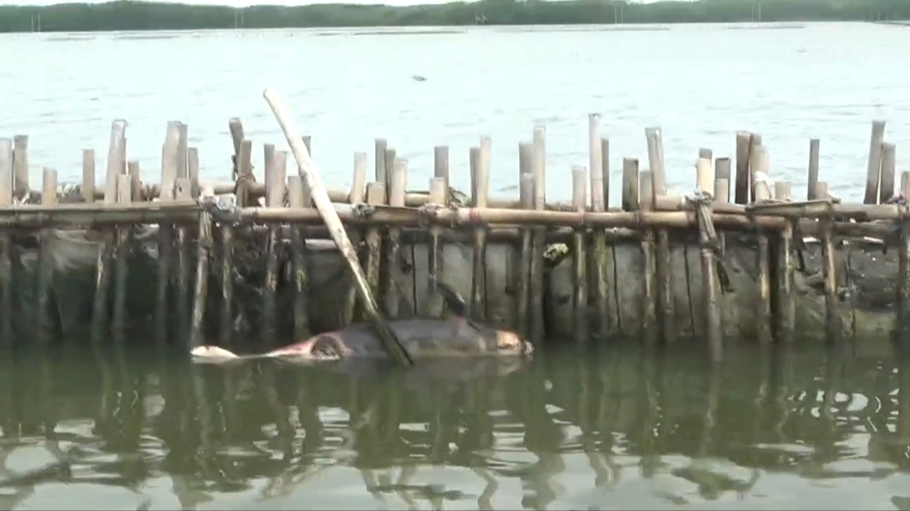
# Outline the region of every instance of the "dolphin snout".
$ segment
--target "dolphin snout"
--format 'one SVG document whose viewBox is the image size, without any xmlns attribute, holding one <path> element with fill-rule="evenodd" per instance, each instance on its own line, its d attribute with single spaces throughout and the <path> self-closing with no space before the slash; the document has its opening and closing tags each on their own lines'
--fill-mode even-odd
<svg viewBox="0 0 910 511">
<path fill-rule="evenodd" d="M 528 342 L 523 340 L 517 333 L 506 330 L 496 330 L 497 346 L 497 350 L 501 352 L 519 354 L 530 354 L 533 350 L 533 346 Z"/>
</svg>

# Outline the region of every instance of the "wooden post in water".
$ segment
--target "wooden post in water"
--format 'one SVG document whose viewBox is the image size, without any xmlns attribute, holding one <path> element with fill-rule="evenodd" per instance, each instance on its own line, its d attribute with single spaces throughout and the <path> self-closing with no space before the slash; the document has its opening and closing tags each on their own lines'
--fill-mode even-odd
<svg viewBox="0 0 910 511">
<path fill-rule="evenodd" d="M 872 123 L 870 138 L 870 147 L 867 165 L 867 176 L 864 200 L 864 204 L 874 204 L 877 202 L 879 186 L 881 177 L 882 153 L 882 144 L 884 136 L 885 126 L 885 121 L 877 120 Z"/>
<path fill-rule="evenodd" d="M 115 342 L 122 342 L 125 337 L 126 321 L 126 301 L 130 246 L 130 226 L 118 226 L 116 234 L 114 253 L 116 253 L 114 267 L 114 296 L 112 330 L 113 337 Z M 123 173 L 115 175 L 117 192 L 116 202 L 120 204 L 129 204 L 131 200 L 131 180 L 128 174 Z"/>
<path fill-rule="evenodd" d="M 546 227 L 535 227 L 530 276 L 530 307 L 529 313 L 531 320 L 530 334 L 532 342 L 538 346 L 545 334 L 544 312 L 544 253 L 546 245 Z M 540 211 L 545 210 L 546 190 L 546 130 L 544 126 L 538 125 L 534 127 L 532 144 L 533 150 L 532 171 L 534 178 L 534 209 Z"/>
<path fill-rule="evenodd" d="M 443 312 L 443 301 L 438 289 L 439 276 L 443 268 L 442 227 L 434 223 L 430 228 L 430 242 L 427 253 L 428 277 L 428 288 L 429 292 L 426 301 L 426 313 L 431 317 L 440 317 Z M 446 177 L 438 176 L 431 179 L 429 188 L 430 194 L 430 204 L 439 208 L 445 207 L 447 199 Z M 422 284 L 415 283 L 415 287 Z"/>
<path fill-rule="evenodd" d="M 374 178 L 373 182 L 386 183 L 386 155 L 388 144 L 386 139 L 379 138 L 374 140 L 374 147 L 375 151 L 374 156 L 375 159 L 374 164 L 375 165 Z"/>
<path fill-rule="evenodd" d="M 822 263 L 824 283 L 826 318 L 826 338 L 830 344 L 838 344 L 840 337 L 840 326 L 837 308 L 837 289 L 836 270 L 833 239 L 833 220 L 830 214 L 820 219 L 822 247 Z M 816 188 L 816 197 L 820 199 L 829 198 L 827 182 L 819 181 Z"/>
<path fill-rule="evenodd" d="M 517 332 L 524 338 L 530 338 L 530 320 L 529 316 L 531 292 L 531 270 L 533 255 L 532 245 L 533 231 L 529 228 L 523 228 L 521 232 L 521 249 L 520 253 L 516 316 L 518 327 Z M 534 178 L 532 172 L 532 145 L 523 142 L 519 147 L 519 166 L 521 171 L 519 188 L 522 210 L 534 210 Z"/>
<path fill-rule="evenodd" d="M 263 296 L 263 323 L 262 327 L 268 347 L 274 347 L 276 343 L 276 319 L 278 266 L 279 266 L 278 242 L 279 234 L 281 227 L 279 223 L 269 227 L 267 248 L 265 282 Z M 287 152 L 273 150 L 266 164 L 265 173 L 266 195 L 266 206 L 270 208 L 283 208 L 285 194 L 287 157 Z"/>
<path fill-rule="evenodd" d="M 487 249 L 486 226 L 481 225 L 474 228 L 474 240 L 471 303 L 471 315 L 473 319 L 483 322 L 487 320 L 486 299 L 486 253 Z M 473 207 L 480 210 L 487 208 L 489 193 L 489 182 L 491 147 L 491 137 L 483 136 L 480 140 L 480 144 L 476 152 L 476 163 L 474 163 L 474 149 L 471 150 L 472 170 L 472 197 Z"/>
<path fill-rule="evenodd" d="M 82 174 L 81 195 L 85 203 L 93 203 L 95 199 L 95 153 L 93 149 L 83 149 L 82 154 Z"/>
<path fill-rule="evenodd" d="M 896 148 L 894 144 L 886 142 L 882 144 L 881 171 L 879 203 L 884 204 L 888 202 L 894 195 L 896 167 Z"/>
<path fill-rule="evenodd" d="M 397 157 L 397 151 L 391 147 L 387 147 L 385 154 L 385 181 L 382 182 L 384 186 L 384 191 L 386 195 L 383 200 L 383 204 L 388 204 L 389 197 L 388 196 L 391 190 L 391 176 L 393 171 L 394 163 Z"/>
<path fill-rule="evenodd" d="M 156 302 L 156 334 L 159 344 L 166 343 L 171 330 L 169 321 L 171 266 L 173 255 L 173 227 L 163 222 L 159 227 L 158 254 L 158 276 Z M 179 122 L 170 120 L 167 125 L 165 141 L 162 147 L 161 180 L 161 188 L 159 198 L 161 202 L 170 202 L 174 200 L 177 175 L 177 147 L 179 136 Z"/>
<path fill-rule="evenodd" d="M 449 147 L 443 145 L 443 146 L 434 146 L 434 178 L 442 178 L 444 182 L 446 196 L 448 195 L 449 183 Z M 446 202 L 442 203 L 444 206 L 447 202 L 447 199 Z"/>
<path fill-rule="evenodd" d="M 795 304 L 793 292 L 793 273 L 794 265 L 792 259 L 792 245 L 793 227 L 792 222 L 788 222 L 780 233 L 780 237 L 777 244 L 776 271 L 776 284 L 777 306 L 776 317 L 778 341 L 788 344 L 794 342 L 795 316 Z M 780 201 L 791 201 L 791 188 L 789 182 L 775 182 L 775 198 Z"/>
<path fill-rule="evenodd" d="M 731 178 L 731 160 L 727 157 L 720 157 L 715 160 L 715 175 L 714 202 L 720 204 L 728 204 L 730 199 L 729 186 Z M 722 257 L 726 253 L 725 250 L 726 245 L 725 240 L 725 236 L 723 232 L 718 232 L 719 253 Z M 724 187 L 718 187 L 718 183 L 722 183 Z"/>
<path fill-rule="evenodd" d="M 13 167 L 14 165 L 14 196 L 17 200 L 22 201 L 30 194 L 29 173 L 28 145 L 29 139 L 28 135 L 15 135 L 13 140 L 14 146 Z"/>
<path fill-rule="evenodd" d="M 721 317 L 717 294 L 717 281 L 715 253 L 718 241 L 714 227 L 711 203 L 716 187 L 716 180 L 710 154 L 702 153 L 702 157 L 698 159 L 696 167 L 697 173 L 697 188 L 707 199 L 697 204 L 697 214 L 699 229 L 700 254 L 704 299 L 705 329 L 712 361 L 717 362 L 721 361 L 723 357 L 723 332 L 721 328 Z"/>
<path fill-rule="evenodd" d="M 349 197 L 349 201 L 352 206 L 366 203 L 366 195 L 367 155 L 365 152 L 356 152 L 354 155 L 354 166 L 352 186 Z M 356 320 L 357 304 L 358 282 L 352 280 L 346 299 L 343 314 L 344 318 L 341 322 L 344 326 L 352 323 Z M 358 258 L 356 251 L 354 259 Z M 383 155 L 385 150 L 383 145 Z M 365 238 L 365 234 L 361 235 Z"/>
<path fill-rule="evenodd" d="M 219 327 L 220 346 L 230 347 L 232 343 L 234 326 L 233 307 L 233 258 L 234 232 L 233 225 L 228 222 L 220 223 L 221 245 L 220 255 L 221 259 L 221 306 Z M 234 152 L 232 159 L 233 163 L 232 178 L 236 186 L 242 184 L 239 180 L 241 156 L 244 137 L 244 131 L 241 120 L 237 118 L 233 118 L 228 121 Z M 240 189 L 235 190 L 238 205 L 240 205 L 239 201 Z M 246 154 L 251 155 L 251 144 L 246 150 Z"/>
<path fill-rule="evenodd" d="M 904 206 L 901 222 L 900 237 L 900 243 L 898 253 L 899 264 L 898 273 L 898 307 L 895 334 L 896 340 L 900 342 L 905 346 L 910 344 L 910 208 Z M 904 197 L 910 197 L 910 171 L 902 171 L 901 176 L 901 192 Z M 908 396 L 902 396 L 903 400 Z"/>
<path fill-rule="evenodd" d="M 734 203 L 739 204 L 748 204 L 750 195 L 749 186 L 751 181 L 749 170 L 750 164 L 749 160 L 751 133 L 744 131 L 738 131 L 736 134 L 736 169 L 735 192 Z"/>
<path fill-rule="evenodd" d="M 656 263 L 657 295 L 663 339 L 667 344 L 675 342 L 676 332 L 672 280 L 671 253 L 669 238 L 669 233 L 667 229 L 659 229 L 656 233 L 657 240 Z M 648 153 L 652 184 L 651 190 L 652 196 L 649 200 L 654 204 L 658 195 L 666 195 L 666 176 L 664 162 L 664 154 L 661 128 L 646 128 L 646 134 Z"/>
<path fill-rule="evenodd" d="M 658 264 L 655 260 L 655 230 L 648 229 L 643 232 L 641 241 L 643 290 L 642 297 L 642 317 L 641 334 L 648 345 L 656 345 L 656 338 L 660 329 L 657 320 L 658 285 L 655 279 L 656 268 Z M 639 195 L 637 209 L 642 212 L 653 211 L 655 195 L 653 191 L 654 178 L 651 171 L 639 171 L 638 176 L 639 182 L 638 191 Z M 637 160 L 628 160 L 624 160 L 624 165 L 629 165 L 629 170 L 631 175 L 633 162 L 637 171 Z M 664 321 L 668 321 L 667 317 L 663 315 Z M 628 175 L 624 171 L 624 178 Z M 668 330 L 665 325 L 664 331 Z"/>
<path fill-rule="evenodd" d="M 818 181 L 820 164 L 820 139 L 810 139 L 809 153 L 807 193 L 807 200 L 813 200 L 818 197 L 815 197 L 816 185 Z"/>
<path fill-rule="evenodd" d="M 176 245 L 177 257 L 177 274 L 175 307 L 177 311 L 177 325 L 179 341 L 189 344 L 191 306 L 188 301 L 191 290 L 190 279 L 191 270 L 190 265 L 190 258 L 187 235 L 187 226 L 178 224 Z M 175 195 L 177 200 L 190 200 L 192 196 L 192 190 L 189 178 L 181 175 L 175 182 Z M 182 132 L 181 137 L 186 134 Z M 183 172 L 185 173 L 185 166 Z"/>
<path fill-rule="evenodd" d="M 594 294 L 597 322 L 597 333 L 602 338 L 608 336 L 610 328 L 609 286 L 612 267 L 610 255 L 613 250 L 607 245 L 605 229 L 594 229 L 589 254 L 589 273 L 591 286 L 590 290 Z M 599 114 L 589 114 L 589 155 L 591 207 L 594 212 L 604 212 L 608 203 L 609 187 L 609 142 L 605 139 L 601 140 L 599 132 L 600 118 Z"/>
<path fill-rule="evenodd" d="M 12 306 L 13 302 L 12 295 L 12 277 L 10 235 L 3 231 L 0 235 L 0 287 L 0 337 L 0 345 L 10 346 L 13 342 L 12 321 Z M 8 207 L 13 203 L 14 169 L 13 141 L 6 138 L 0 138 L 0 207 Z"/>
<path fill-rule="evenodd" d="M 757 256 L 756 260 L 759 292 L 759 299 L 756 325 L 758 325 L 757 335 L 760 343 L 771 343 L 771 323 L 772 319 L 771 310 L 770 255 L 768 237 L 758 227 L 757 238 Z M 771 199 L 771 192 L 767 177 L 770 171 L 769 159 L 767 151 L 762 145 L 754 145 L 751 150 L 753 166 L 751 164 L 752 188 L 755 204 L 761 204 Z"/>
<path fill-rule="evenodd" d="M 573 268 L 575 289 L 573 306 L 574 314 L 574 326 L 573 330 L 576 343 L 585 344 L 589 342 L 588 313 L 588 304 L 587 253 L 586 239 L 587 235 L 586 228 L 580 227 L 575 229 L 574 237 Z M 587 195 L 588 177 L 587 172 L 583 167 L 577 166 L 572 168 L 573 198 L 573 204 L 577 212 L 584 213 L 587 208 Z"/>
<path fill-rule="evenodd" d="M 382 255 L 382 233 L 379 225 L 375 223 L 371 223 L 367 228 L 365 238 L 367 249 L 366 260 L 364 264 L 366 275 L 366 279 L 372 296 L 378 297 L 380 292 L 380 282 Z M 366 191 L 366 203 L 372 206 L 380 206 L 384 204 L 386 195 L 385 190 L 385 185 L 380 182 L 372 182 L 367 184 Z"/>
<path fill-rule="evenodd" d="M 92 340 L 97 343 L 107 332 L 107 323 L 109 316 L 109 293 L 111 277 L 111 264 L 116 242 L 114 230 L 110 228 L 103 230 L 102 246 L 99 251 L 96 274 L 96 287 L 93 305 Z M 126 121 L 119 119 L 112 122 L 111 135 L 108 154 L 104 200 L 104 204 L 115 204 L 117 199 L 117 176 L 125 171 L 125 139 Z"/>
<path fill-rule="evenodd" d="M 295 295 L 293 308 L 294 312 L 294 337 L 297 342 L 310 337 L 311 333 L 308 315 L 308 303 L 309 281 L 307 268 L 306 241 L 301 232 L 300 226 L 292 225 L 291 230 L 292 259 L 294 272 L 294 283 Z M 292 175 L 287 178 L 289 201 L 290 208 L 309 208 L 311 201 L 305 190 L 302 176 Z"/>
<path fill-rule="evenodd" d="M 199 232 L 197 244 L 197 259 L 195 289 L 194 293 L 192 314 L 191 329 L 189 340 L 189 345 L 191 349 L 205 344 L 203 336 L 203 321 L 205 312 L 209 272 L 210 253 L 213 245 L 212 220 L 209 211 L 203 210 L 199 216 Z"/>
<path fill-rule="evenodd" d="M 749 168 L 748 180 L 751 186 L 749 195 L 746 203 L 756 203 L 756 191 L 754 187 L 755 181 L 755 176 L 756 172 L 760 171 L 760 147 L 762 147 L 762 136 L 757 133 L 752 133 L 750 137 L 748 154 Z"/>
<path fill-rule="evenodd" d="M 50 309 L 50 305 L 53 289 L 53 275 L 54 269 L 53 256 L 50 252 L 52 232 L 48 229 L 43 229 L 40 235 L 37 283 L 36 287 L 37 297 L 37 311 L 36 325 L 39 343 L 45 344 L 50 341 L 55 326 Z M 48 168 L 43 168 L 43 177 L 41 203 L 45 206 L 52 206 L 56 204 L 57 176 L 56 170 Z"/>
<path fill-rule="evenodd" d="M 621 206 L 623 211 L 630 212 L 636 212 L 639 208 L 639 187 L 640 181 L 638 160 L 633 158 L 624 158 L 622 162 Z M 627 335 L 638 332 L 634 330 L 638 326 L 626 325 L 622 324 L 624 315 L 621 311 L 617 316 L 618 320 L 618 327 L 621 332 Z M 644 255 L 647 243 L 649 248 L 653 243 L 653 237 L 649 242 L 647 239 L 650 235 L 650 231 L 644 231 L 641 248 Z M 643 273 L 646 289 L 648 286 L 648 273 Z M 644 307 L 648 307 L 646 298 Z M 649 269 L 648 263 L 645 263 L 645 267 Z M 618 306 L 622 309 L 622 303 Z"/>
<path fill-rule="evenodd" d="M 139 202 L 143 202 L 141 175 L 140 165 L 138 161 L 134 160 L 130 160 L 127 164 L 128 173 L 130 185 L 130 197 L 131 201 Z M 198 160 L 197 162 L 197 169 L 198 167 Z"/>
<path fill-rule="evenodd" d="M 401 249 L 400 244 L 401 233 L 399 226 L 388 226 L 388 241 L 385 254 L 387 258 L 385 275 L 386 281 L 383 286 L 385 293 L 385 313 L 392 318 L 400 318 L 399 309 L 402 298 L 405 298 L 407 304 L 411 302 L 406 297 L 400 296 L 399 290 Z M 389 178 L 391 189 L 389 193 L 389 206 L 394 207 L 404 207 L 407 184 L 407 160 L 395 159 L 392 166 Z M 412 315 L 414 311 L 410 310 L 407 315 Z"/>
</svg>

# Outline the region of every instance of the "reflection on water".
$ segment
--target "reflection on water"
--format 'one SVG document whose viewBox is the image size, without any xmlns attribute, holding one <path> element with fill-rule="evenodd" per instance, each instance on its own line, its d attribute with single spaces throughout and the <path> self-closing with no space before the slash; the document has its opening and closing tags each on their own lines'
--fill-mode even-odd
<svg viewBox="0 0 910 511">
<path fill-rule="evenodd" d="M 369 363 L 303 369 L 268 360 L 230 367 L 193 366 L 180 354 L 138 351 L 100 355 L 84 350 L 5 354 L 0 369 L 0 509 L 72 508 L 141 509 L 546 509 L 764 508 L 905 509 L 910 502 L 908 446 L 910 437 L 910 368 L 897 357 L 801 350 L 776 352 L 747 347 L 732 349 L 724 366 L 711 370 L 704 355 L 681 347 L 656 355 L 626 345 L 597 352 L 541 352 L 533 362 L 482 360 L 424 362 L 411 371 Z"/>
</svg>

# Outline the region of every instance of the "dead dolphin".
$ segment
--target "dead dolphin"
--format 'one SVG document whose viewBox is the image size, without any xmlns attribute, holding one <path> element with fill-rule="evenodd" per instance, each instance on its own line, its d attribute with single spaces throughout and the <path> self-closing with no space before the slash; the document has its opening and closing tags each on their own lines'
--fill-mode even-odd
<svg viewBox="0 0 910 511">
<path fill-rule="evenodd" d="M 533 346 L 513 331 L 497 329 L 467 319 L 467 307 L 462 297 L 449 287 L 441 283 L 436 287 L 442 295 L 451 315 L 447 318 L 423 318 L 395 319 L 387 322 L 411 358 L 450 356 L 513 356 L 531 354 Z M 318 334 L 306 340 L 262 354 L 238 355 L 217 346 L 199 346 L 191 350 L 192 359 L 197 362 L 215 363 L 260 358 L 278 358 L 288 361 L 306 361 L 337 360 L 356 357 L 387 357 L 381 341 L 369 323 L 358 323 L 340 330 Z"/>
</svg>

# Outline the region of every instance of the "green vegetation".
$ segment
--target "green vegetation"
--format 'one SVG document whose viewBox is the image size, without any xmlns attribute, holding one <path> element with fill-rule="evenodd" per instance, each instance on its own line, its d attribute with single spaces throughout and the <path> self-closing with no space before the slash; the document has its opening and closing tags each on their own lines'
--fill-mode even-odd
<svg viewBox="0 0 910 511">
<path fill-rule="evenodd" d="M 455 2 L 442 5 L 393 6 L 331 4 L 300 6 L 256 6 L 241 8 L 218 6 L 141 2 L 129 0 L 100 4 L 71 3 L 46 6 L 0 6 L 0 32 L 57 31 L 158 30 L 220 29 L 227 28 L 354 27 L 374 26 L 471 25 L 484 18 L 487 25 L 602 24 L 724 22 L 765 21 L 861 21 L 910 19 L 910 0 L 704 0 L 692 2 L 665 1 L 646 4 L 609 0 L 542 1 L 484 0 L 475 3 Z"/>
</svg>

